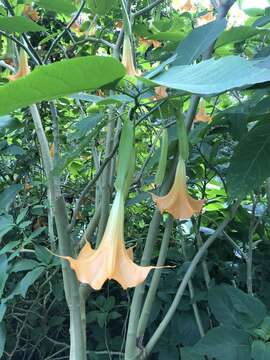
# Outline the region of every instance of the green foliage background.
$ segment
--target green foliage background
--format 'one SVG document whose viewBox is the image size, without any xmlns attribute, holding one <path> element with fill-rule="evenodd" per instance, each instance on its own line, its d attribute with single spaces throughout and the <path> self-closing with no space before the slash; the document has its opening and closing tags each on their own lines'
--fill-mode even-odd
<svg viewBox="0 0 270 360">
<path fill-rule="evenodd" d="M 94 180 L 75 217 L 71 237 L 75 255 L 79 250 L 88 224 L 95 217 L 101 202 L 102 177 L 95 182 L 95 176 L 105 160 L 113 164 L 110 173 L 103 171 L 109 179 L 108 206 L 113 198 L 117 149 L 123 121 L 129 116 L 135 125 L 136 166 L 126 205 L 125 236 L 127 246 L 135 246 L 135 262 L 140 263 L 153 216 L 159 219 L 151 261 L 152 265 L 157 262 L 164 233 L 169 221 L 169 215 L 154 215 L 155 207 L 150 195 L 158 166 L 166 167 L 164 182 L 168 189 L 173 176 L 174 159 L 177 155 L 177 134 L 172 101 L 182 106 L 187 120 L 196 95 L 200 95 L 212 119 L 211 123 L 195 122 L 189 130 L 190 155 L 187 165 L 189 193 L 194 197 L 207 199 L 202 214 L 189 221 L 174 221 L 165 262 L 174 268 L 163 269 L 144 337 L 137 340 L 137 350 L 142 350 L 165 317 L 189 266 L 202 245 L 215 233 L 216 238 L 197 267 L 170 322 L 149 355 L 149 359 L 201 360 L 205 359 L 230 360 L 267 359 L 270 355 L 270 220 L 269 216 L 270 192 L 270 99 L 269 94 L 270 66 L 269 7 L 262 11 L 252 10 L 244 25 L 227 29 L 225 18 L 195 28 L 198 18 L 208 12 L 203 4 L 198 5 L 196 12 L 176 11 L 168 0 L 158 2 L 152 9 L 139 13 L 152 3 L 145 0 L 135 1 L 131 7 L 135 62 L 142 75 L 138 78 L 125 76 L 124 67 L 120 64 L 122 47 L 116 47 L 123 21 L 122 1 L 87 1 L 80 4 L 61 0 L 40 0 L 32 3 L 39 16 L 37 23 L 22 14 L 24 0 L 0 2 L 0 84 L 0 358 L 36 360 L 66 359 L 69 353 L 69 311 L 65 298 L 60 261 L 46 249 L 57 252 L 58 244 L 54 223 L 50 224 L 50 208 L 47 195 L 47 182 L 37 136 L 28 106 L 36 101 L 49 144 L 60 144 L 60 157 L 55 156 L 53 174 L 61 179 L 61 188 L 67 206 L 68 218 L 72 219 L 79 196 L 89 181 Z M 117 283 L 110 281 L 98 292 L 90 291 L 86 303 L 86 327 L 87 359 L 124 359 L 126 337 L 134 289 L 122 290 Z M 16 52 L 13 42 L 26 46 L 32 71 L 29 77 L 8 83 L 9 70 L 6 64 L 8 60 L 16 67 Z M 160 139 L 164 128 L 168 129 L 168 163 L 159 164 L 161 150 Z M 229 215 L 230 207 L 237 199 L 240 205 L 224 231 L 214 232 Z M 79 33 L 67 24 L 81 12 L 85 13 Z M 99 221 L 89 239 L 94 247 L 105 224 Z M 157 99 L 154 88 L 159 85 L 167 86 L 168 98 Z M 146 280 L 146 295 L 153 276 L 152 272 Z M 213 59 L 205 54 L 213 43 Z M 106 141 L 110 130 L 111 136 L 110 153 Z M 59 139 L 55 135 L 55 120 L 59 129 Z M 160 41 L 160 47 L 155 47 L 152 40 Z M 92 35 L 86 32 L 94 26 L 95 31 Z"/>
</svg>

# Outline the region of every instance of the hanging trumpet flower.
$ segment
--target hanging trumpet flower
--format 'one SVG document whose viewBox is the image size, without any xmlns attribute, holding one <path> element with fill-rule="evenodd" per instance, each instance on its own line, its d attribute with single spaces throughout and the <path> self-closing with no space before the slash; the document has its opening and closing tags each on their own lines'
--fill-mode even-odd
<svg viewBox="0 0 270 360">
<path fill-rule="evenodd" d="M 199 109 L 198 113 L 197 113 L 195 118 L 194 121 L 199 122 L 204 122 L 208 123 L 212 121 L 212 120 L 211 116 L 206 113 L 205 107 L 203 103 L 201 103 Z"/>
<path fill-rule="evenodd" d="M 124 239 L 124 205 L 126 193 L 131 181 L 132 175 L 132 165 L 135 159 L 133 146 L 134 138 L 134 131 L 133 124 L 128 120 L 123 127 L 119 148 L 120 150 L 117 179 L 115 185 L 116 193 L 103 237 L 97 249 L 92 249 L 90 244 L 86 243 L 76 259 L 69 257 L 61 256 L 69 261 L 71 268 L 74 270 L 79 281 L 90 285 L 94 290 L 100 290 L 107 279 L 114 279 L 125 289 L 130 287 L 134 287 L 142 283 L 146 278 L 150 270 L 155 267 L 149 266 L 145 267 L 136 265 L 133 261 L 133 253 L 132 248 L 126 249 Z"/>
<path fill-rule="evenodd" d="M 193 1 L 189 0 L 172 0 L 172 2 L 171 4 L 174 9 L 177 10 L 189 12 L 193 12 L 197 10 L 196 9 L 194 5 L 193 6 Z"/>
<path fill-rule="evenodd" d="M 124 289 L 137 286 L 145 280 L 149 272 L 153 267 L 144 267 L 136 265 L 133 261 L 133 253 L 132 248 L 126 249 L 124 241 L 124 194 L 118 190 L 115 197 L 103 238 L 97 250 L 93 250 L 88 242 L 85 245 L 76 260 L 70 257 L 65 257 L 69 262 L 71 267 L 75 272 L 77 277 L 80 282 L 89 284 L 93 289 L 97 290 L 101 289 L 104 283 L 108 279 L 115 279 Z"/>
<path fill-rule="evenodd" d="M 163 196 L 159 196 L 152 194 L 153 201 L 155 202 L 161 213 L 166 212 L 170 213 L 175 219 L 187 219 L 200 212 L 204 204 L 204 200 L 195 200 L 188 194 L 186 182 L 186 171 L 185 160 L 187 160 L 189 151 L 188 142 L 184 120 L 178 109 L 176 113 L 177 117 L 177 124 L 179 143 L 179 156 L 174 182 L 171 189 L 167 195 Z"/>
<path fill-rule="evenodd" d="M 33 20 L 33 21 L 37 21 L 41 18 L 40 17 L 37 12 L 32 6 L 33 5 L 29 4 L 25 3 L 22 13 L 22 15 L 26 16 Z"/>
<path fill-rule="evenodd" d="M 12 81 L 16 80 L 29 74 L 30 72 L 30 68 L 28 65 L 28 60 L 26 52 L 22 49 L 21 48 L 19 59 L 19 67 L 17 72 L 16 73 L 16 74 L 8 76 L 8 79 Z"/>
<path fill-rule="evenodd" d="M 128 75 L 130 76 L 134 76 L 139 75 L 139 74 L 136 69 L 134 63 L 132 47 L 131 41 L 129 35 L 125 33 L 124 37 L 123 48 L 122 59 L 122 63 L 125 67 Z"/>
<path fill-rule="evenodd" d="M 187 219 L 200 212 L 204 204 L 204 200 L 196 200 L 191 197 L 188 193 L 186 183 L 186 172 L 185 163 L 183 159 L 179 156 L 174 182 L 171 189 L 167 195 L 163 196 L 152 195 L 154 201 L 157 205 L 161 213 L 166 212 L 170 213 L 175 219 Z"/>
</svg>

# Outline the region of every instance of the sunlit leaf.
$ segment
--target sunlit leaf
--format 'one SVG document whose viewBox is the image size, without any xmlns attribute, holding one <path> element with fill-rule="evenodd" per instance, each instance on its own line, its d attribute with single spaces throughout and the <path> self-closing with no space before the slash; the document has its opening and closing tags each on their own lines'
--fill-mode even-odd
<svg viewBox="0 0 270 360">
<path fill-rule="evenodd" d="M 65 60 L 48 65 L 39 67 L 29 74 L 29 75 L 0 87 L 0 114 L 4 115 L 18 108 L 30 105 L 44 100 L 48 100 L 67 95 L 84 90 L 94 90 L 117 80 L 124 76 L 125 72 L 124 67 L 116 60 L 110 57 L 92 56 L 86 57 L 76 58 L 69 60 Z"/>
<path fill-rule="evenodd" d="M 0 17 L 0 30 L 11 32 L 23 33 L 24 32 L 31 32 L 46 31 L 46 29 L 28 18 L 29 17 L 21 16 L 15 16 L 11 17 Z"/>
</svg>

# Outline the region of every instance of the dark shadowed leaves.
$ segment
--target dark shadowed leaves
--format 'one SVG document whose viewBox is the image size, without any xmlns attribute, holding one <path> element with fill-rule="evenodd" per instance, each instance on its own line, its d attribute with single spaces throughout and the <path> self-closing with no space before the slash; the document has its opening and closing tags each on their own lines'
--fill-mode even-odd
<svg viewBox="0 0 270 360">
<path fill-rule="evenodd" d="M 209 290 L 208 299 L 209 305 L 214 316 L 222 325 L 233 326 L 245 329 L 252 329 L 260 324 L 266 315 L 266 309 L 263 303 L 255 297 L 247 294 L 240 290 L 229 285 L 224 284 L 216 287 Z"/>
<path fill-rule="evenodd" d="M 270 150 L 270 125 L 269 121 L 261 121 L 249 131 L 247 135 L 242 140 L 235 149 L 228 171 L 227 178 L 227 183 L 229 195 L 231 199 L 238 198 L 243 198 L 247 193 L 261 185 L 266 178 L 270 176 L 270 162 L 268 162 Z"/>
</svg>

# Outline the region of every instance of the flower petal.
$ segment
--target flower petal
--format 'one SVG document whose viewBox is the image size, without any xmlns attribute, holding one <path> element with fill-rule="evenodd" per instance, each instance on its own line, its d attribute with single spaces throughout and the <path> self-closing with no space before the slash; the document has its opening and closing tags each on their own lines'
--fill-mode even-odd
<svg viewBox="0 0 270 360">
<path fill-rule="evenodd" d="M 161 197 L 154 194 L 152 194 L 153 201 L 154 201 L 162 214 L 165 211 L 169 213 L 176 219 L 186 219 L 191 218 L 193 214 L 196 214 L 200 212 L 204 203 L 204 200 L 198 200 L 194 199 L 188 194 L 186 184 L 185 163 L 180 157 L 176 171 L 174 183 L 171 189 L 167 195 Z"/>
</svg>

